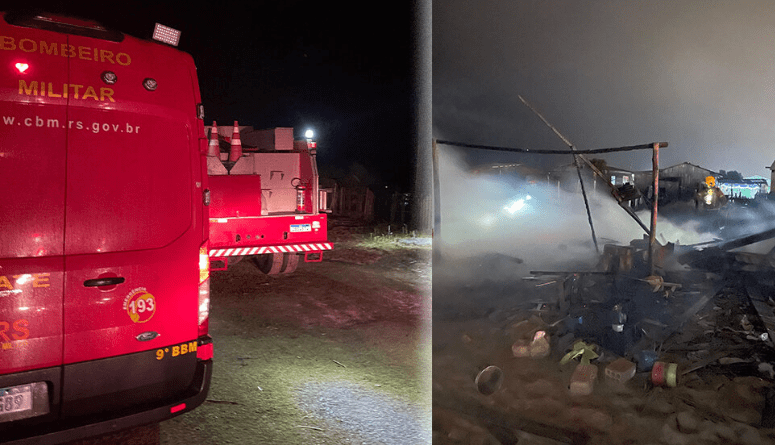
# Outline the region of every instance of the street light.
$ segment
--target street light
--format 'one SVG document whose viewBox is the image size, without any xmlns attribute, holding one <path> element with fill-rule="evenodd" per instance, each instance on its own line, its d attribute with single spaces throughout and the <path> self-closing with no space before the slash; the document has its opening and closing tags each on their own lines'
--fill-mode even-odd
<svg viewBox="0 0 775 445">
<path fill-rule="evenodd" d="M 313 130 L 309 129 L 308 128 L 305 132 L 305 136 L 310 153 L 314 156 L 316 153 L 316 148 L 317 144 L 313 139 L 314 134 Z"/>
</svg>

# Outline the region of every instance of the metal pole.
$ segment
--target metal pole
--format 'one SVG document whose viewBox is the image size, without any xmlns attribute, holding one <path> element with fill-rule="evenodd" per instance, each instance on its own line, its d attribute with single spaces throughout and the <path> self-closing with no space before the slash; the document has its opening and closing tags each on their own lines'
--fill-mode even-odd
<svg viewBox="0 0 775 445">
<path fill-rule="evenodd" d="M 597 253 L 600 253 L 592 220 L 591 213 L 581 173 L 581 166 L 578 161 L 576 147 L 566 138 L 539 112 L 520 95 L 518 95 L 519 99 L 545 123 L 571 150 L 576 168 L 578 177 L 579 180 L 588 218 L 588 222 L 591 230 L 592 239 Z"/>
<path fill-rule="evenodd" d="M 653 148 L 653 200 L 649 238 L 649 246 L 648 263 L 650 275 L 654 275 L 655 271 L 654 256 L 654 246 L 656 238 L 656 230 L 658 210 L 659 180 L 659 153 L 660 143 L 654 143 Z"/>
<path fill-rule="evenodd" d="M 590 226 L 593 243 L 595 247 L 597 254 L 600 254 L 592 219 L 588 199 L 586 194 L 584 182 L 581 173 L 581 167 L 575 154 L 574 157 L 574 161 L 579 181 L 580 181 L 581 189 L 587 213 L 589 226 Z M 571 150 L 575 151 L 574 147 L 571 145 Z"/>
</svg>

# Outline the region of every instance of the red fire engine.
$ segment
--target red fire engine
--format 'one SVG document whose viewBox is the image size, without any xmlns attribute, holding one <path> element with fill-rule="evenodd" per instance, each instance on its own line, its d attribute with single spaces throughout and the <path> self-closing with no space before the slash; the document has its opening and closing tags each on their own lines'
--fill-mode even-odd
<svg viewBox="0 0 775 445">
<path fill-rule="evenodd" d="M 316 144 L 310 136 L 304 140 L 294 140 L 293 128 L 277 128 L 266 130 L 255 130 L 251 127 L 241 126 L 235 121 L 233 126 L 218 127 L 216 122 L 205 130 L 210 133 L 208 151 L 208 172 L 211 195 L 210 214 L 210 252 L 211 270 L 223 270 L 245 257 L 251 257 L 260 270 L 268 275 L 287 274 L 296 270 L 300 257 L 309 262 L 321 262 L 323 252 L 334 247 L 327 240 L 327 222 L 326 193 L 320 189 L 316 160 Z"/>
<path fill-rule="evenodd" d="M 209 296 L 206 140 L 196 67 L 191 56 L 166 44 L 134 38 L 91 21 L 53 15 L 0 13 L 0 188 L 5 196 L 0 205 L 0 443 L 57 443 L 163 420 L 194 409 L 206 399 L 212 373 L 212 341 L 208 334 Z"/>
</svg>

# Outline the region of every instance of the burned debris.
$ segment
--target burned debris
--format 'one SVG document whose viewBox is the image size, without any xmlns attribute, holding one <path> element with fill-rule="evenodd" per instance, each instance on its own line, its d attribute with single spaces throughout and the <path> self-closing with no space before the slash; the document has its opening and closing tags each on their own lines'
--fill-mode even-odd
<svg viewBox="0 0 775 445">
<path fill-rule="evenodd" d="M 770 230 L 745 239 L 702 247 L 656 243 L 653 274 L 648 261 L 648 239 L 638 239 L 625 246 L 606 244 L 593 270 L 533 271 L 512 288 L 513 292 L 540 295 L 541 302 L 515 306 L 466 325 L 459 339 L 441 340 L 434 357 L 446 370 L 469 369 L 461 373 L 445 372 L 438 376 L 434 366 L 434 393 L 435 443 L 515 443 L 526 434 L 541 443 L 764 443 L 775 440 L 775 391 L 775 350 L 773 346 L 775 275 L 769 255 L 741 254 L 730 249 L 775 236 Z M 459 345 L 467 369 L 448 355 Z"/>
<path fill-rule="evenodd" d="M 552 270 L 529 270 L 523 275 L 513 274 L 509 282 L 486 282 L 457 289 L 434 285 L 434 358 L 433 371 L 434 443 L 506 444 L 511 443 L 668 443 L 775 443 L 775 249 L 757 253 L 747 247 L 775 240 L 775 228 L 729 239 L 688 245 L 656 240 L 658 195 L 644 196 L 653 211 L 649 228 L 626 203 L 640 192 L 611 185 L 611 194 L 646 233 L 624 245 L 601 238 L 595 263 L 583 268 L 575 262 Z M 436 314 L 436 303 L 453 293 L 463 293 L 473 301 L 489 301 L 488 305 L 473 304 L 455 315 Z M 477 259 L 514 271 L 529 263 L 501 253 Z M 434 263 L 434 272 L 443 271 L 444 261 Z M 490 300 L 476 297 L 489 292 Z M 657 157 L 653 177 L 658 177 Z"/>
</svg>

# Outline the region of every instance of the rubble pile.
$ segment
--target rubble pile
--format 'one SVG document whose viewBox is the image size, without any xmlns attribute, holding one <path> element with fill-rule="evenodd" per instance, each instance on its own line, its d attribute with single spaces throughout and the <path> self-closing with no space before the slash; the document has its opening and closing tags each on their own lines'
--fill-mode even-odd
<svg viewBox="0 0 775 445">
<path fill-rule="evenodd" d="M 775 346 L 772 341 L 775 318 L 775 259 L 772 254 L 762 255 L 736 252 L 732 249 L 775 236 L 775 232 L 771 231 L 714 246 L 654 245 L 653 263 L 648 263 L 649 240 L 635 240 L 626 246 L 606 245 L 594 270 L 534 271 L 500 292 L 510 292 L 518 302 L 531 301 L 498 308 L 469 319 L 434 319 L 434 361 L 433 365 L 434 443 L 443 444 L 586 444 L 775 444 Z"/>
</svg>

